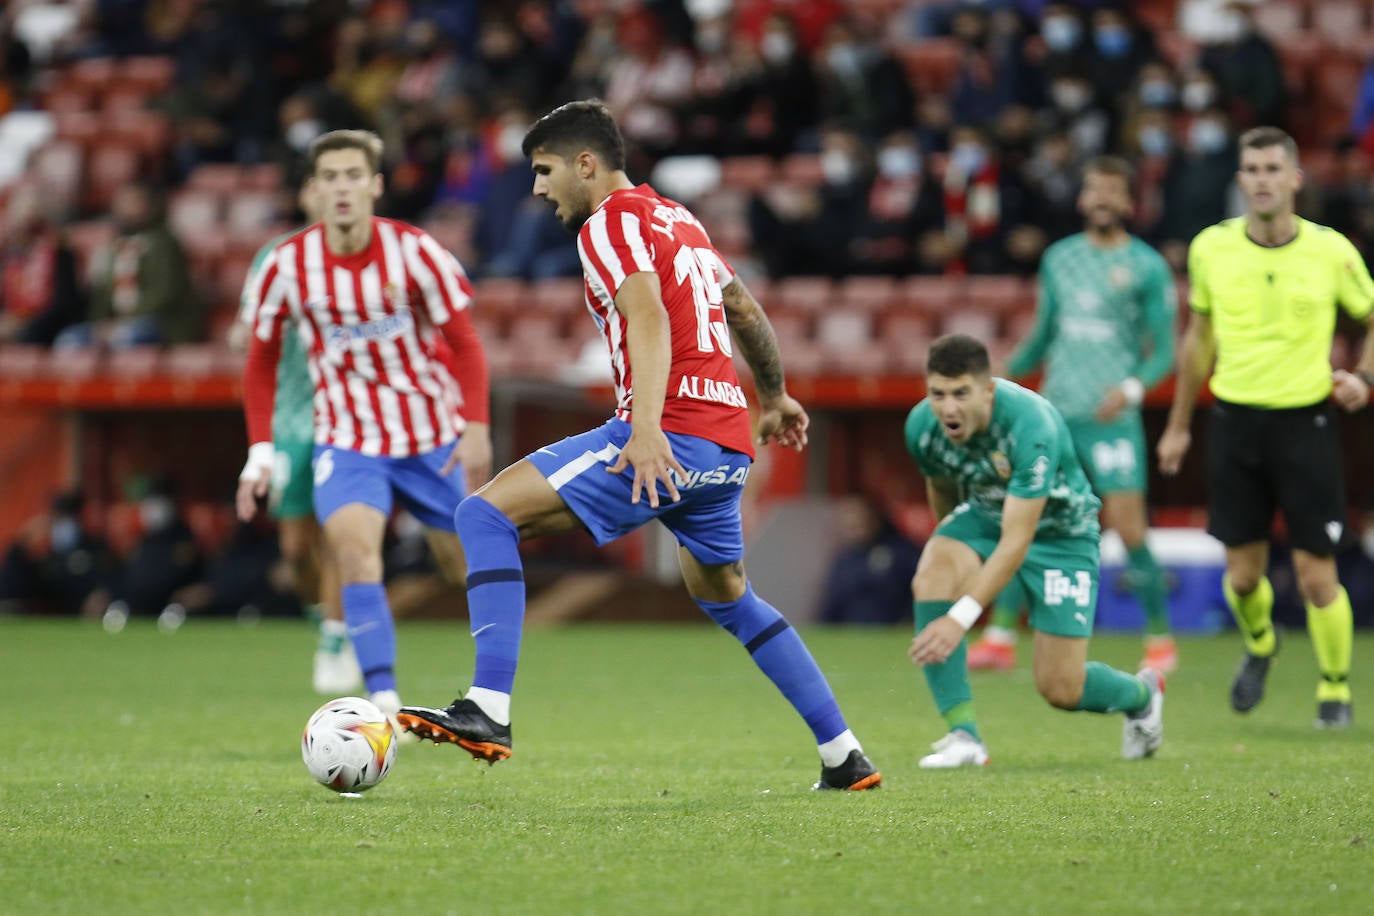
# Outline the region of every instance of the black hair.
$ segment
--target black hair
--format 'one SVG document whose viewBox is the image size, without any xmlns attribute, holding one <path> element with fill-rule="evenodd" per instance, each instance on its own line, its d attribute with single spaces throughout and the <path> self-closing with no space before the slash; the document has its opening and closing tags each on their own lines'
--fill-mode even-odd
<svg viewBox="0 0 1374 916">
<path fill-rule="evenodd" d="M 990 361 L 988 351 L 982 342 L 967 334 L 952 334 L 941 337 L 932 343 L 927 357 L 926 374 L 955 378 L 967 374 L 977 377 L 990 375 Z"/>
<path fill-rule="evenodd" d="M 606 105 L 597 98 L 566 103 L 544 115 L 527 132 L 522 143 L 522 152 L 528 158 L 538 149 L 570 161 L 583 151 L 590 151 L 596 154 L 603 164 L 613 170 L 624 170 L 626 161 L 624 140 L 614 119 Z"/>
</svg>

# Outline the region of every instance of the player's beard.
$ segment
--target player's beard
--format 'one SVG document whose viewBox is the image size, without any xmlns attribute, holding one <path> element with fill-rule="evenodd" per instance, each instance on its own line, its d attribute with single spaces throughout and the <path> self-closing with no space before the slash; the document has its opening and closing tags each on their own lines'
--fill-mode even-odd
<svg viewBox="0 0 1374 916">
<path fill-rule="evenodd" d="M 580 191 L 570 191 L 564 214 L 560 220 L 566 230 L 575 237 L 592 213 L 590 196 Z"/>
</svg>

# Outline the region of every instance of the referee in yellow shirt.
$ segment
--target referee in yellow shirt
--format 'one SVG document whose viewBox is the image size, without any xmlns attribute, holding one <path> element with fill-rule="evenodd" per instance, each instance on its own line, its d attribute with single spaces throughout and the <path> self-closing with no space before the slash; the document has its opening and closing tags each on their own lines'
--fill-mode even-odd
<svg viewBox="0 0 1374 916">
<path fill-rule="evenodd" d="M 1175 396 L 1157 451 L 1162 474 L 1177 474 L 1191 442 L 1190 421 L 1201 386 L 1208 376 L 1215 399 L 1208 426 L 1209 532 L 1225 544 L 1226 566 L 1223 591 L 1244 638 L 1246 656 L 1231 688 L 1233 709 L 1246 713 L 1260 702 L 1277 643 L 1271 619 L 1273 592 L 1266 575 L 1274 509 L 1283 511 L 1319 670 L 1317 727 L 1345 727 L 1353 721 L 1349 676 L 1353 633 L 1350 601 L 1338 578 L 1334 554 L 1343 534 L 1346 506 L 1336 405 L 1351 413 L 1367 404 L 1374 379 L 1374 333 L 1367 334 L 1356 372 L 1332 371 L 1329 360 L 1337 306 L 1374 327 L 1374 283 L 1358 251 L 1342 234 L 1294 215 L 1294 197 L 1302 182 L 1295 141 L 1276 127 L 1258 127 L 1241 136 L 1238 180 L 1247 202 L 1247 213 L 1204 229 L 1191 243 L 1188 260 L 1191 318 L 1180 348 Z"/>
</svg>

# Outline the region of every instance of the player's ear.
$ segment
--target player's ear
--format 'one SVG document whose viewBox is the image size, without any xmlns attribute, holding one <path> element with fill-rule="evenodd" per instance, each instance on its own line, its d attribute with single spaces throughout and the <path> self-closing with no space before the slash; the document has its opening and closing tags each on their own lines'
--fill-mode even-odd
<svg viewBox="0 0 1374 916">
<path fill-rule="evenodd" d="M 575 169 L 579 177 L 583 179 L 589 179 L 595 176 L 598 165 L 598 161 L 594 153 L 589 150 L 584 150 L 578 154 L 574 160 Z"/>
<path fill-rule="evenodd" d="M 371 196 L 374 201 L 380 199 L 384 190 L 384 179 L 382 174 L 379 172 L 373 175 L 371 186 Z"/>
</svg>

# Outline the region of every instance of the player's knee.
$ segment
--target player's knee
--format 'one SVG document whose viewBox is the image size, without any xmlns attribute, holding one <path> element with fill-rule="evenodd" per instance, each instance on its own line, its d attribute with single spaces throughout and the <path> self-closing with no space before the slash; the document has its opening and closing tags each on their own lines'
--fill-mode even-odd
<svg viewBox="0 0 1374 916">
<path fill-rule="evenodd" d="M 1051 706 L 1066 710 L 1076 709 L 1081 699 L 1083 684 L 1082 677 L 1068 677 L 1056 672 L 1037 676 L 1036 683 L 1038 692 Z"/>
<path fill-rule="evenodd" d="M 955 600 L 958 596 L 951 576 L 939 568 L 919 570 L 912 580 L 912 591 L 913 599 L 919 601 L 934 601 Z"/>
<path fill-rule="evenodd" d="M 455 513 L 455 527 L 461 540 L 467 541 L 472 538 L 497 533 L 512 533 L 516 530 L 511 520 L 491 503 L 480 496 L 469 496 L 460 502 Z"/>
<path fill-rule="evenodd" d="M 381 581 L 382 561 L 379 551 L 374 549 L 360 541 L 349 540 L 335 545 L 333 552 L 341 583 L 345 584 Z"/>
<path fill-rule="evenodd" d="M 1228 569 L 1226 574 L 1228 583 L 1233 591 L 1242 597 L 1250 595 L 1259 587 L 1259 583 L 1262 577 L 1262 571 L 1248 566 L 1236 566 Z"/>
</svg>

